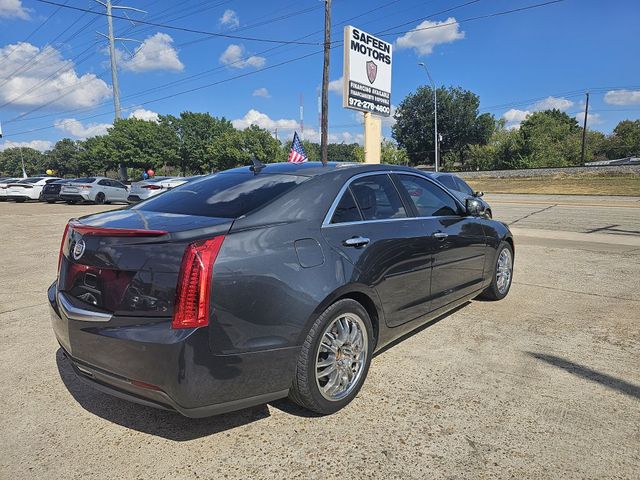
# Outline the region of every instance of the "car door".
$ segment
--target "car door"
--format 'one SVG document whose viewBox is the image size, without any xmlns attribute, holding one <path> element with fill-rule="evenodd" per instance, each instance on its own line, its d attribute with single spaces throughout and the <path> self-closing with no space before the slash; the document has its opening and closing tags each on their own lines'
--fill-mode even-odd
<svg viewBox="0 0 640 480">
<path fill-rule="evenodd" d="M 111 181 L 113 188 L 114 194 L 114 198 L 119 201 L 126 201 L 128 194 L 128 192 L 125 185 L 120 182 L 113 180 L 111 180 Z"/>
<path fill-rule="evenodd" d="M 468 216 L 462 207 L 445 188 L 419 174 L 395 174 L 394 178 L 402 194 L 411 201 L 414 212 L 421 220 L 425 244 L 432 257 L 432 265 L 430 291 L 432 312 L 439 309 L 479 289 L 483 281 L 486 244 L 482 218 Z"/>
<path fill-rule="evenodd" d="M 400 196 L 395 186 L 386 172 L 357 175 L 344 187 L 323 225 L 323 235 L 332 248 L 354 267 L 350 274 L 345 267 L 346 282 L 363 284 L 376 290 L 383 308 L 386 322 L 391 327 L 425 315 L 429 309 L 429 291 L 430 257 L 425 250 L 420 221 L 410 216 L 407 205 Z"/>
</svg>

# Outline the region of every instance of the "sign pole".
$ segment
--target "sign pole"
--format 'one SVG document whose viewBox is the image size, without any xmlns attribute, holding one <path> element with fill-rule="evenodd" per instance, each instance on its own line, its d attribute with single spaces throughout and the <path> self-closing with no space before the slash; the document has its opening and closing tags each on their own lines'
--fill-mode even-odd
<svg viewBox="0 0 640 480">
<path fill-rule="evenodd" d="M 364 141 L 365 163 L 374 164 L 381 164 L 381 119 L 370 112 L 364 112 Z"/>
</svg>

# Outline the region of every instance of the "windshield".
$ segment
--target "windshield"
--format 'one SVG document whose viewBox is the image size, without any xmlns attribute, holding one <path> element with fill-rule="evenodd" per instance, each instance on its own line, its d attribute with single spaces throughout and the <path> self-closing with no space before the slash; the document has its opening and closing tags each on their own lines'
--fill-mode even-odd
<svg viewBox="0 0 640 480">
<path fill-rule="evenodd" d="M 161 195 L 152 198 L 131 208 L 147 211 L 225 218 L 237 218 L 265 205 L 296 186 L 307 180 L 307 177 L 291 175 L 265 174 L 261 175 L 245 174 L 216 174 L 197 181 L 184 184 Z"/>
</svg>

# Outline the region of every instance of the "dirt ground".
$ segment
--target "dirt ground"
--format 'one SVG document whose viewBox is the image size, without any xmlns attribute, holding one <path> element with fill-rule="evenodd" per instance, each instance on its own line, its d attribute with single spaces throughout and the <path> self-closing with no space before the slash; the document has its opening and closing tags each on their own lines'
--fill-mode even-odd
<svg viewBox="0 0 640 480">
<path fill-rule="evenodd" d="M 195 420 L 114 399 L 80 383 L 62 358 L 49 324 L 45 289 L 54 279 L 60 238 L 67 218 L 114 207 L 0 203 L 0 446 L 0 479 L 44 478 L 51 479 L 299 478 L 472 479 L 480 478 L 637 479 L 640 464 L 640 236 L 631 234 L 563 232 L 538 227 L 519 231 L 516 223 L 516 266 L 513 289 L 503 302 L 474 301 L 424 328 L 376 356 L 361 394 L 346 409 L 331 416 L 315 418 L 286 400 L 213 418 Z M 521 216 L 513 202 L 494 207 L 494 216 L 515 219 Z M 616 209 L 610 209 L 609 219 L 616 224 Z"/>
<path fill-rule="evenodd" d="M 480 177 L 466 180 L 474 190 L 492 193 L 537 194 L 603 195 L 625 195 L 640 196 L 640 174 L 559 174 L 552 176 L 542 176 L 503 178 Z"/>
</svg>

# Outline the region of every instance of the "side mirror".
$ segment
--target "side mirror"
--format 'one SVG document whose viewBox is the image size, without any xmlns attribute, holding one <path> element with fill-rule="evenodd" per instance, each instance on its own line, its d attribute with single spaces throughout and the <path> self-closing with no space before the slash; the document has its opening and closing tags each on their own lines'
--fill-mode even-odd
<svg viewBox="0 0 640 480">
<path fill-rule="evenodd" d="M 480 191 L 476 191 L 473 195 L 474 197 L 479 198 L 483 196 L 484 194 L 484 192 Z"/>
<path fill-rule="evenodd" d="M 485 209 L 482 203 L 474 198 L 466 198 L 466 211 L 468 215 L 473 216 L 481 216 L 485 214 Z"/>
</svg>

